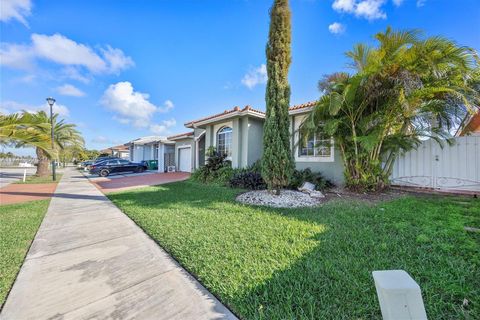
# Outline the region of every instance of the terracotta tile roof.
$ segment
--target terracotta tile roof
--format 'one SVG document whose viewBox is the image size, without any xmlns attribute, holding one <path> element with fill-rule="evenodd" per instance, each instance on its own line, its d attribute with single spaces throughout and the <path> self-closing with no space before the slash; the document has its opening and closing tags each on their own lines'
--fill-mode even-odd
<svg viewBox="0 0 480 320">
<path fill-rule="evenodd" d="M 459 135 L 462 136 L 467 135 L 465 134 L 476 132 L 480 132 L 480 109 L 478 112 L 472 115 L 467 115 L 468 119 L 465 125 L 461 128 L 460 127 L 460 131 Z"/>
<path fill-rule="evenodd" d="M 195 123 L 196 123 L 209 120 L 236 112 L 240 112 L 251 111 L 257 113 L 261 115 L 265 115 L 265 113 L 266 112 L 255 109 L 248 105 L 241 109 L 240 107 L 236 106 L 232 109 L 228 110 L 226 110 L 222 113 L 215 114 L 210 116 L 191 121 L 185 123 L 185 126 L 189 126 Z M 316 105 L 317 101 L 312 101 L 298 105 L 290 106 L 289 111 L 299 110 L 300 109 L 312 107 Z"/>
<path fill-rule="evenodd" d="M 222 116 L 230 114 L 235 112 L 239 112 L 250 111 L 258 113 L 262 115 L 266 114 L 262 111 L 257 110 L 252 108 L 252 107 L 248 105 L 241 109 L 239 108 L 241 107 L 236 106 L 232 109 L 228 110 L 226 110 L 222 113 L 220 113 L 206 117 L 185 123 L 185 126 L 188 126 L 198 122 L 206 121 L 212 119 Z"/>
<path fill-rule="evenodd" d="M 172 136 L 168 136 L 167 139 L 169 140 L 185 136 L 185 137 L 192 136 L 193 136 L 194 132 L 193 131 L 189 131 L 191 132 L 187 132 L 178 134 Z"/>
<path fill-rule="evenodd" d="M 101 151 L 107 150 L 111 150 L 124 151 L 129 151 L 129 148 L 127 146 L 123 145 L 117 145 L 119 146 L 115 146 L 107 148 Z"/>
<path fill-rule="evenodd" d="M 312 107 L 316 105 L 317 103 L 317 101 L 312 101 L 301 104 L 292 106 L 289 109 L 289 111 L 298 110 L 300 109 Z"/>
</svg>

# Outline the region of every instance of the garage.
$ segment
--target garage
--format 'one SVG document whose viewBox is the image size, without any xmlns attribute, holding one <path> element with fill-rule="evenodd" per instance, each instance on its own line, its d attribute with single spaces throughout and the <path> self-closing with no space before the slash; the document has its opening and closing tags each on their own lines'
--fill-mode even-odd
<svg viewBox="0 0 480 320">
<path fill-rule="evenodd" d="M 187 172 L 191 172 L 191 147 L 187 147 L 183 148 L 179 148 L 178 150 L 179 164 L 179 171 Z"/>
</svg>

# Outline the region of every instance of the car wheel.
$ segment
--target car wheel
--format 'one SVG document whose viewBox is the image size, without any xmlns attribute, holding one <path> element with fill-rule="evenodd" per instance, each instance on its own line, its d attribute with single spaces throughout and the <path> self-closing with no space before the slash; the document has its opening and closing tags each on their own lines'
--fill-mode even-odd
<svg viewBox="0 0 480 320">
<path fill-rule="evenodd" d="M 144 168 L 142 167 L 138 167 L 135 172 L 137 173 L 141 173 L 144 172 Z"/>
<path fill-rule="evenodd" d="M 106 169 L 104 169 L 99 172 L 99 176 L 103 177 L 107 177 L 109 175 L 109 171 Z"/>
</svg>

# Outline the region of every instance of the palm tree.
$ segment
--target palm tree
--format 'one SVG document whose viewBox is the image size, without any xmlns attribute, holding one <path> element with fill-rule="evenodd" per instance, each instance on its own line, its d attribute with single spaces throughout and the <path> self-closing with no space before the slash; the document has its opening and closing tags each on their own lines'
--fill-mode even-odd
<svg viewBox="0 0 480 320">
<path fill-rule="evenodd" d="M 23 112 L 25 113 L 18 113 L 6 115 L 0 114 L 0 144 L 6 144 L 18 142 L 24 142 L 30 145 L 41 148 L 48 154 L 52 154 L 53 150 L 51 150 L 50 136 L 44 133 L 43 130 L 39 131 L 35 128 L 41 125 L 35 121 L 29 113 Z M 49 123 L 42 124 L 46 129 L 50 128 Z"/>
<path fill-rule="evenodd" d="M 472 84 L 478 80 L 478 56 L 473 49 L 458 46 L 450 40 L 440 37 L 423 38 L 418 30 L 393 32 L 389 27 L 386 32 L 377 34 L 378 47 L 371 47 L 360 44 L 346 54 L 351 60 L 355 75 L 339 74 L 328 76 L 321 81 L 320 86 L 324 93 L 315 109 L 302 127 L 303 131 L 314 131 L 320 126 L 333 137 L 343 156 L 347 186 L 356 189 L 377 189 L 386 184 L 392 169 L 394 161 L 398 154 L 416 147 L 421 141 L 421 137 L 429 137 L 441 141 L 448 141 L 451 129 L 467 110 L 472 112 L 479 101 L 479 93 Z"/>
<path fill-rule="evenodd" d="M 71 146 L 79 146 L 83 147 L 84 141 L 79 131 L 75 129 L 77 127 L 73 124 L 66 124 L 63 119 L 58 122 L 58 114 L 53 114 L 54 132 L 54 144 L 56 152 L 55 157 L 56 159 L 58 155 L 58 151 Z M 36 147 L 36 152 L 38 160 L 38 163 L 36 175 L 41 176 L 48 175 L 48 164 L 51 157 L 43 148 Z M 45 111 L 40 111 L 32 115 L 40 125 L 37 128 L 38 131 L 48 134 L 50 132 L 50 128 L 45 129 L 44 123 L 49 123 L 50 119 Z M 50 144 L 51 142 L 51 138 L 49 138 Z"/>
<path fill-rule="evenodd" d="M 0 125 L 2 126 L 0 130 L 1 138 L 5 134 L 10 134 L 9 139 L 15 142 L 17 146 L 31 145 L 35 147 L 38 160 L 36 175 L 41 176 L 47 176 L 49 173 L 48 167 L 50 159 L 56 159 L 58 156 L 58 151 L 68 147 L 77 146 L 83 147 L 84 141 L 79 131 L 76 130 L 74 124 L 67 124 L 63 119 L 58 122 L 58 114 L 53 114 L 54 132 L 54 149 L 51 148 L 52 143 L 50 134 L 51 130 L 50 119 L 45 111 L 39 111 L 35 113 L 24 112 L 19 115 L 14 115 L 2 116 Z"/>
</svg>

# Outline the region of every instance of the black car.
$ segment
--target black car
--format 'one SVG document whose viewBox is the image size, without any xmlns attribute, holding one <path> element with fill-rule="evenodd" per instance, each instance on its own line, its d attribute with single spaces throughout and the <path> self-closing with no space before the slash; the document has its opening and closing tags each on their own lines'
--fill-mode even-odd
<svg viewBox="0 0 480 320">
<path fill-rule="evenodd" d="M 121 159 L 110 159 L 112 160 L 107 160 L 90 165 L 90 170 L 88 171 L 92 174 L 97 174 L 102 177 L 105 177 L 112 173 L 135 172 L 140 173 L 146 170 L 147 166 L 141 163 L 136 163 Z"/>
<path fill-rule="evenodd" d="M 98 163 L 108 160 L 122 160 L 121 158 L 113 156 L 101 156 L 103 157 L 99 157 L 95 159 L 93 163 L 95 164 Z"/>
</svg>

